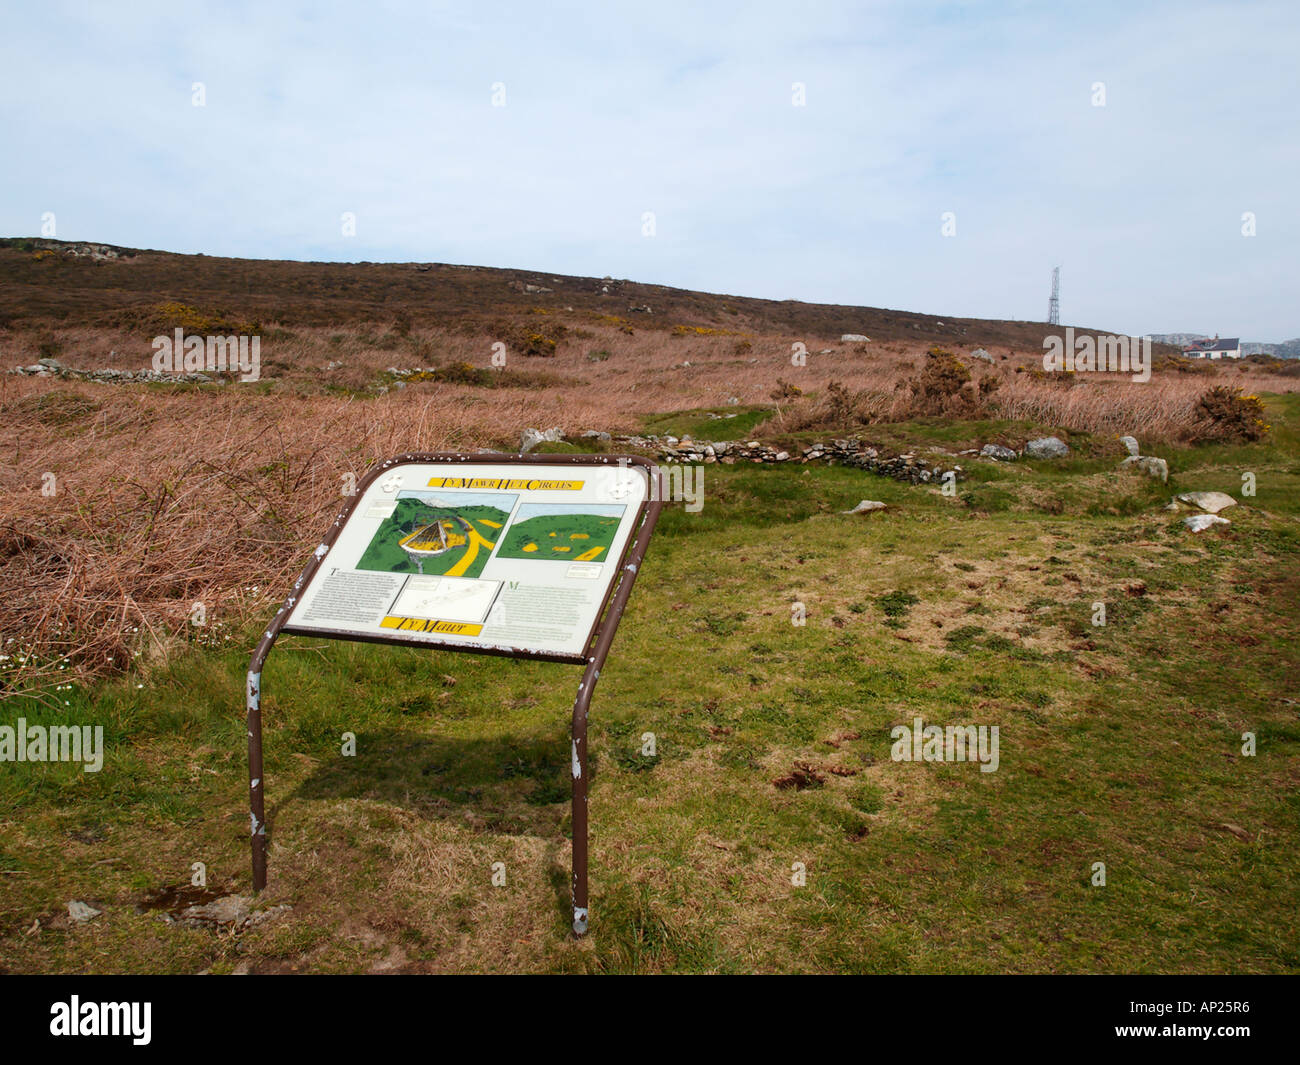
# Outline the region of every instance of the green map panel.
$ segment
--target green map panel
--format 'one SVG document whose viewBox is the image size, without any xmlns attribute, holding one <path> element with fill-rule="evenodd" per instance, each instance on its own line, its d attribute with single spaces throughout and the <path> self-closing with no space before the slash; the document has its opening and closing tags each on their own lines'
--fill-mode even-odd
<svg viewBox="0 0 1300 1065">
<path fill-rule="evenodd" d="M 540 559 L 567 561 L 604 561 L 614 540 L 619 524 L 619 517 L 602 515 L 561 513 L 541 515 L 515 522 L 510 528 L 497 554 L 499 558 Z"/>
<path fill-rule="evenodd" d="M 392 516 L 383 521 L 357 564 L 358 569 L 405 573 L 423 573 L 427 575 L 451 575 L 475 578 L 481 574 L 503 525 L 509 517 L 509 513 L 491 505 L 459 505 L 453 508 L 431 506 L 419 498 L 401 498 Z M 461 543 L 440 554 L 425 557 L 418 562 L 400 546 L 400 541 L 417 530 L 438 520 L 450 522 L 449 537 L 462 539 Z"/>
</svg>

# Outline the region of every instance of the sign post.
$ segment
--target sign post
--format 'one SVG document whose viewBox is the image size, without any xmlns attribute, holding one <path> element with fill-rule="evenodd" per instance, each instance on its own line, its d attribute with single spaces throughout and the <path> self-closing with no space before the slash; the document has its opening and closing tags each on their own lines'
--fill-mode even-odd
<svg viewBox="0 0 1300 1065">
<path fill-rule="evenodd" d="M 364 478 L 303 571 L 253 652 L 246 681 L 253 886 L 259 892 L 266 886 L 267 869 L 261 710 L 262 668 L 281 633 L 581 664 L 585 667 L 573 708 L 571 739 L 572 811 L 572 910 L 574 934 L 585 934 L 588 923 L 588 808 L 587 727 L 589 704 L 663 504 L 659 470 L 645 458 L 592 455 L 507 455 L 487 454 L 407 454 L 385 461 Z"/>
</svg>

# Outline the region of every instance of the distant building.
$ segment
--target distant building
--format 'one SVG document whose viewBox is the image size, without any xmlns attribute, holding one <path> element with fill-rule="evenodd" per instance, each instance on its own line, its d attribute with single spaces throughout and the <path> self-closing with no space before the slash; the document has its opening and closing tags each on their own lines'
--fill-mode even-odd
<svg viewBox="0 0 1300 1065">
<path fill-rule="evenodd" d="M 1216 336 L 1212 341 L 1208 339 L 1184 346 L 1182 354 L 1190 358 L 1208 358 L 1212 359 L 1227 358 L 1237 359 L 1242 357 L 1239 337 L 1222 339 Z"/>
</svg>

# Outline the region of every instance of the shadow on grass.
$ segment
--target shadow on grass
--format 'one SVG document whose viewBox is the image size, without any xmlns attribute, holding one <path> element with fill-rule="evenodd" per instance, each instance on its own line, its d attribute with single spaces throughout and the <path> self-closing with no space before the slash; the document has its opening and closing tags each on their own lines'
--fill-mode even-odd
<svg viewBox="0 0 1300 1065">
<path fill-rule="evenodd" d="M 570 796 L 570 744 L 566 722 L 540 735 L 483 739 L 452 738 L 390 728 L 367 729 L 356 733 L 356 756 L 336 755 L 320 762 L 299 786 L 273 806 L 267 819 L 272 830 L 278 810 L 298 799 L 319 800 L 364 799 L 398 805 L 424 818 L 449 820 L 504 834 L 554 836 L 568 823 Z"/>
<path fill-rule="evenodd" d="M 551 841 L 548 880 L 556 915 L 565 928 L 570 920 L 570 888 L 568 871 L 557 855 L 563 839 L 571 835 L 570 741 L 567 720 L 538 735 L 481 739 L 446 737 L 384 727 L 356 732 L 356 756 L 327 755 L 295 789 L 274 801 L 268 811 L 268 836 L 273 839 L 278 815 L 295 802 L 361 799 L 403 808 L 425 819 L 443 820 L 477 832 L 537 837 Z M 594 776 L 596 759 L 593 751 L 587 770 Z"/>
</svg>

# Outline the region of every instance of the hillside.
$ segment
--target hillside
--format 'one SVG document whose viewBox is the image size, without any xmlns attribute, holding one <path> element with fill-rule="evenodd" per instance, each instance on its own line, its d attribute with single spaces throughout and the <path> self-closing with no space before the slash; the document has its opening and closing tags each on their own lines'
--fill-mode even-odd
<svg viewBox="0 0 1300 1065">
<path fill-rule="evenodd" d="M 521 315 L 540 308 L 576 322 L 632 317 L 638 328 L 669 330 L 678 325 L 829 341 L 848 333 L 866 334 L 874 341 L 972 342 L 1041 352 L 1043 336 L 1060 330 L 1045 323 L 944 317 L 903 310 L 770 300 L 684 290 L 620 279 L 562 276 L 525 270 L 429 263 L 332 263 L 235 259 L 44 239 L 0 238 L 0 322 L 33 327 L 50 324 L 115 326 L 149 318 L 158 304 L 177 303 L 213 310 L 233 321 L 297 327 L 328 326 L 399 319 L 413 326 L 477 326 L 504 315 Z M 1076 328 L 1108 332 L 1104 323 Z"/>
</svg>

